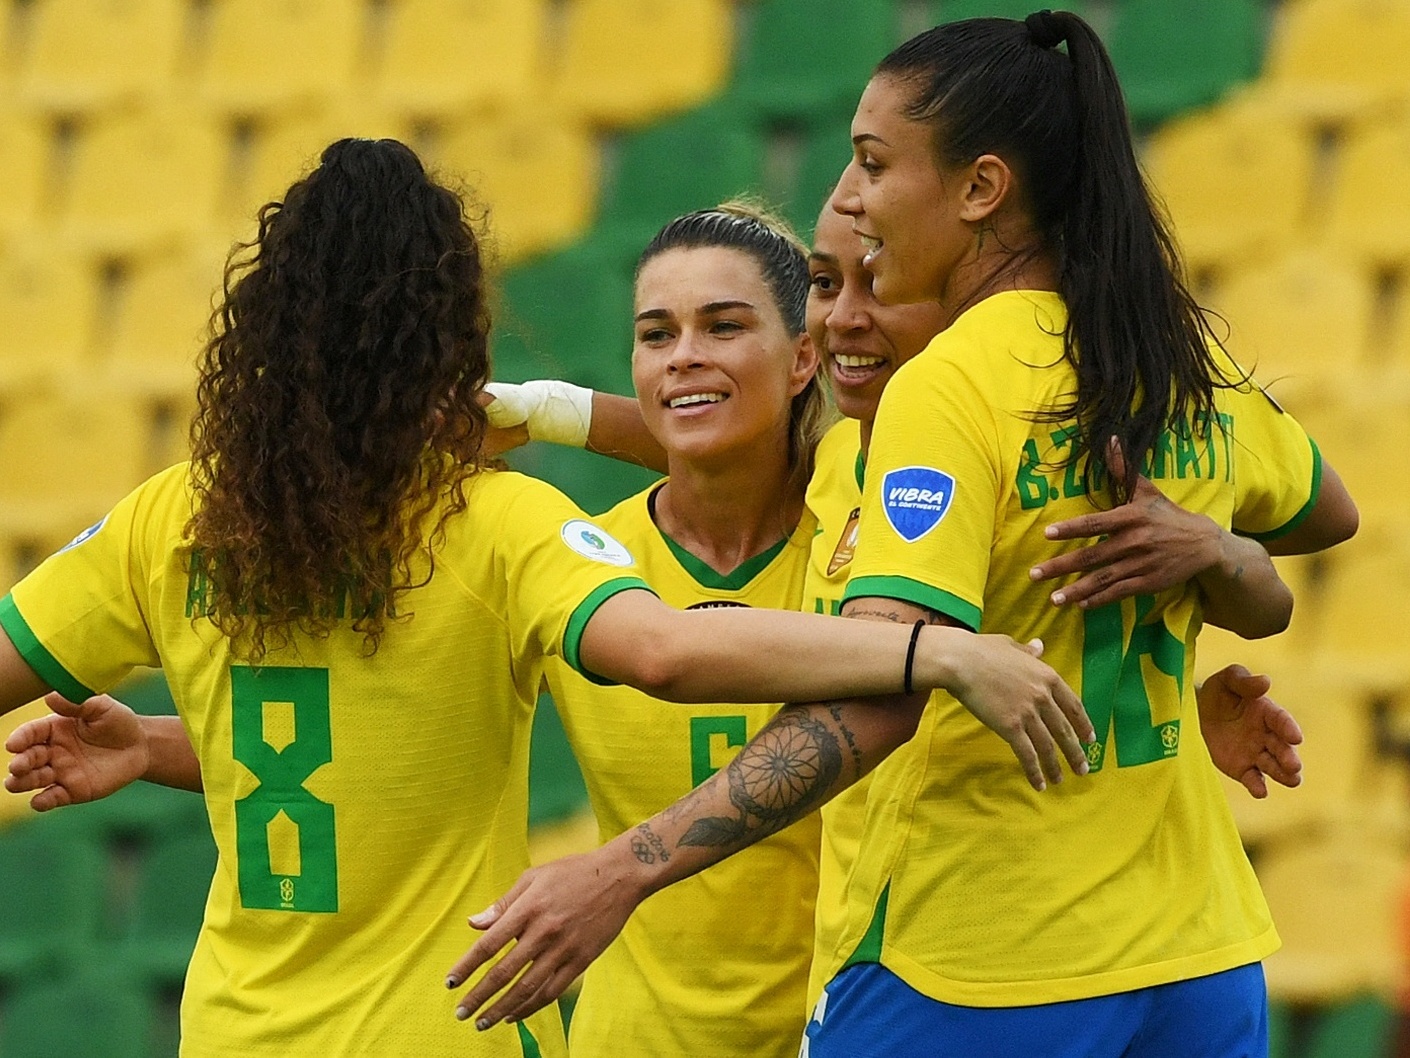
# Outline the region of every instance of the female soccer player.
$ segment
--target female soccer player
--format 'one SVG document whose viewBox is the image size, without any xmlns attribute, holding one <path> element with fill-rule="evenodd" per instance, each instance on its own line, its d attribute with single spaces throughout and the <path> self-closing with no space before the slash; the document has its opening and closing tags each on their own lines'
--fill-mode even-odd
<svg viewBox="0 0 1410 1058">
<path fill-rule="evenodd" d="M 858 617 L 1046 633 L 1058 669 L 1082 687 L 1099 735 L 1088 748 L 1093 774 L 1042 799 L 1006 780 L 960 710 L 941 694 L 914 720 L 918 733 L 877 768 L 859 854 L 847 880 L 848 920 L 829 948 L 829 984 L 808 1029 L 811 1054 L 1238 1055 L 1267 1048 L 1261 960 L 1277 940 L 1199 738 L 1181 739 L 1181 722 L 1195 719 L 1191 674 L 1202 599 L 1194 582 L 1106 607 L 1055 607 L 1028 579 L 1069 549 L 1042 527 L 1133 494 L 1142 468 L 1185 507 L 1266 536 L 1343 538 L 1355 530 L 1355 508 L 1321 511 L 1316 447 L 1217 348 L 1179 280 L 1173 249 L 1150 203 L 1135 161 L 1119 91 L 1100 40 L 1075 15 L 1043 13 L 1024 22 L 984 19 L 946 25 L 909 41 L 884 61 L 863 96 L 853 125 L 854 157 L 833 200 L 862 237 L 881 301 L 937 300 L 948 325 L 926 352 L 902 367 L 883 397 L 871 446 L 847 611 Z M 725 771 L 647 824 L 673 855 L 664 864 L 634 864 L 621 844 L 530 874 L 476 923 L 489 931 L 453 972 L 458 977 L 515 937 L 514 951 L 462 1000 L 477 1012 L 495 987 L 528 965 L 518 985 L 480 1016 L 482 1025 L 532 1009 L 577 958 L 598 948 L 638 898 L 748 843 L 735 831 L 702 853 L 697 836 L 741 796 L 795 804 L 767 821 L 797 816 L 881 757 L 841 712 L 806 705 L 785 710 Z M 763 755 L 803 764 L 855 752 L 851 767 L 816 768 L 805 782 L 759 781 L 748 766 Z"/>
<path fill-rule="evenodd" d="M 470 1039 L 449 1018 L 435 972 L 459 950 L 457 916 L 502 890 L 526 863 L 526 758 L 530 717 L 546 656 L 557 655 L 582 671 L 689 702 L 831 697 L 943 685 L 963 694 L 1052 777 L 1062 754 L 1083 771 L 1078 735 L 1089 731 L 1080 703 L 1048 667 L 1011 640 L 930 628 L 925 634 L 764 610 L 677 612 L 645 590 L 630 552 L 547 485 L 480 466 L 488 321 L 477 245 L 457 196 L 429 179 L 413 152 L 395 141 L 339 140 L 315 170 L 262 212 L 258 240 L 226 270 L 226 293 L 200 375 L 194 461 L 155 476 L 0 601 L 0 712 L 54 689 L 77 701 L 110 686 L 136 664 L 163 667 L 181 716 L 134 723 L 98 700 L 96 716 L 56 718 L 21 754 L 29 788 L 50 787 L 64 755 L 94 734 L 153 779 L 204 792 L 220 858 L 183 998 L 184 1054 L 398 1055 L 562 1053 L 561 1027 L 552 1012 Z M 87 793 L 100 795 L 133 776 L 97 766 Z M 886 710 L 870 711 L 882 740 L 904 735 Z M 50 805 L 75 798 L 69 787 L 47 790 Z"/>
</svg>

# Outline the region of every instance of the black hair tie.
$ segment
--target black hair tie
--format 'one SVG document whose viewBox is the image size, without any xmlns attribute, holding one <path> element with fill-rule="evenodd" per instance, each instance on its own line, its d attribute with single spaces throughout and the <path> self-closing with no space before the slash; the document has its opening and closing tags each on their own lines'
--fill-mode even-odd
<svg viewBox="0 0 1410 1058">
<path fill-rule="evenodd" d="M 1066 40 L 1066 33 L 1060 21 L 1056 18 L 1051 10 L 1045 9 L 1029 15 L 1025 20 L 1025 25 L 1033 42 L 1039 47 L 1045 49 L 1051 49 Z"/>
</svg>

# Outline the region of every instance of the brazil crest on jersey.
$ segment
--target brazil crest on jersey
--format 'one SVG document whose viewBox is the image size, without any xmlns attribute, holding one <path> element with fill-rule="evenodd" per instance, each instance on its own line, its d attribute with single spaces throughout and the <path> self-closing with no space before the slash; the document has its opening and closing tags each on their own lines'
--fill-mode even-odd
<svg viewBox="0 0 1410 1058">
<path fill-rule="evenodd" d="M 1016 290 L 989 297 L 968 311 L 893 377 L 882 399 L 868 460 L 860 536 L 846 597 L 891 597 L 934 609 L 971 628 L 1045 642 L 1045 658 L 1082 697 L 1098 735 L 1087 751 L 1092 772 L 1037 793 L 1030 788 L 1005 744 L 948 695 L 934 695 L 915 737 L 875 771 L 858 860 L 848 887 L 847 925 L 829 960 L 833 971 L 846 958 L 880 961 L 925 995 L 960 1005 L 1007 1006 L 1083 998 L 1217 972 L 1258 960 L 1277 947 L 1276 935 L 1200 734 L 1194 691 L 1195 640 L 1202 620 L 1195 584 L 1087 611 L 1050 604 L 1051 585 L 1030 582 L 1031 567 L 1084 543 L 1047 541 L 1044 526 L 1092 510 L 1078 468 L 1065 461 L 1075 436 L 1072 424 L 1041 422 L 1032 412 L 1063 405 L 1075 388 L 1075 376 L 1061 349 L 1066 310 L 1057 294 Z M 1216 422 L 1189 424 L 1162 437 L 1143 469 L 1173 501 L 1244 533 L 1272 535 L 1296 525 L 1316 497 L 1319 458 L 1305 432 L 1249 382 L 1216 390 Z M 1232 382 L 1238 369 L 1217 351 Z"/>
<path fill-rule="evenodd" d="M 93 533 L 46 561 L 0 602 L 0 623 L 34 670 L 71 699 L 106 690 L 136 665 L 161 666 L 200 761 L 206 803 L 219 855 L 203 925 L 186 979 L 182 1011 L 184 1057 L 315 1058 L 360 1054 L 391 1058 L 563 1055 L 565 1049 L 557 1009 L 482 1034 L 453 1018 L 457 992 L 446 992 L 442 976 L 475 939 L 465 920 L 510 888 L 527 864 L 527 761 L 531 720 L 545 658 L 553 654 L 576 664 L 579 639 L 596 606 L 619 591 L 643 587 L 629 551 L 547 484 L 515 474 L 484 471 L 465 483 L 466 509 L 448 521 L 432 574 L 424 558 L 374 654 L 365 654 L 363 636 L 341 621 L 323 640 L 300 635 L 253 667 L 241 662 L 204 614 L 204 585 L 190 575 L 182 536 L 192 510 L 187 466 L 160 473 L 124 499 Z"/>
<path fill-rule="evenodd" d="M 805 994 L 811 957 L 820 823 L 814 815 L 695 876 L 651 896 L 632 916 L 622 933 L 587 972 L 571 1024 L 570 1042 L 573 1058 L 679 1058 L 707 1054 L 794 1058 L 806 1019 Z M 686 705 L 663 703 L 630 688 L 596 686 L 556 661 L 548 667 L 550 689 L 583 772 L 604 842 L 668 806 L 726 764 L 778 709 L 777 705 Z M 788 538 L 724 576 L 659 531 L 650 510 L 657 487 L 623 501 L 598 521 L 636 557 L 639 569 L 666 602 L 680 608 L 734 606 L 799 609 L 813 521 L 807 514 Z"/>
</svg>

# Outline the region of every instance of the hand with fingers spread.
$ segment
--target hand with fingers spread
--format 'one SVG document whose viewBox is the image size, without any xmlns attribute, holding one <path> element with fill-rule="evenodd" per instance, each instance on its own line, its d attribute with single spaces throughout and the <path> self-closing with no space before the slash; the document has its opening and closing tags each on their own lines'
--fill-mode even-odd
<svg viewBox="0 0 1410 1058">
<path fill-rule="evenodd" d="M 1300 785 L 1302 764 L 1295 747 L 1303 741 L 1302 732 L 1292 715 L 1267 696 L 1272 681 L 1265 675 L 1253 675 L 1242 665 L 1230 665 L 1210 676 L 1199 688 L 1198 703 L 1202 734 L 1215 765 L 1226 775 L 1242 783 L 1255 798 L 1265 798 L 1268 793 L 1265 776 L 1289 788 Z"/>
<path fill-rule="evenodd" d="M 1085 776 L 1090 768 L 1082 743 L 1094 740 L 1095 732 L 1080 700 L 1055 671 L 1040 661 L 1044 648 L 1040 640 L 1020 645 L 1007 636 L 970 635 L 972 649 L 958 668 L 963 678 L 951 691 L 975 717 L 1009 743 L 1035 790 L 1044 790 L 1047 782 L 1062 782 L 1061 758 L 1065 757 L 1075 773 Z"/>
<path fill-rule="evenodd" d="M 1048 525 L 1044 535 L 1055 541 L 1098 538 L 1097 542 L 1040 563 L 1029 572 L 1032 580 L 1040 582 L 1082 573 L 1077 580 L 1052 592 L 1053 605 L 1076 605 L 1084 610 L 1099 607 L 1136 595 L 1155 594 L 1194 579 L 1205 594 L 1205 620 L 1252 639 L 1282 632 L 1291 617 L 1292 595 L 1278 575 L 1265 549 L 1256 541 L 1236 536 L 1207 516 L 1188 511 L 1168 499 L 1152 481 L 1140 473 L 1127 502 L 1111 509 Z M 1114 443 L 1109 454 L 1109 470 L 1119 479 L 1128 471 L 1121 450 Z"/>
<path fill-rule="evenodd" d="M 30 803 L 33 810 L 40 811 L 101 799 L 142 777 L 149 764 L 146 735 L 139 718 L 129 707 L 105 694 L 75 704 L 56 692 L 46 696 L 45 701 L 54 714 L 31 721 L 12 731 L 4 747 L 14 755 L 4 785 L 12 793 L 40 790 Z"/>
</svg>

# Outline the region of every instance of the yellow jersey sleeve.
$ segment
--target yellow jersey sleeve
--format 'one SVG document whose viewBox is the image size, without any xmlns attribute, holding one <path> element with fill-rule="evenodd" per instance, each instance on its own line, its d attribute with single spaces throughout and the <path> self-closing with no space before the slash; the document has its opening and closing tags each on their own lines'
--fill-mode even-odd
<svg viewBox="0 0 1410 1058">
<path fill-rule="evenodd" d="M 1231 418 L 1220 417 L 1233 432 L 1231 442 L 1235 492 L 1232 528 L 1237 533 L 1262 541 L 1273 540 L 1295 529 L 1312 512 L 1320 487 L 1322 460 L 1317 446 L 1293 416 L 1287 413 L 1252 378 L 1239 374 L 1243 380 L 1221 394 L 1221 407 Z"/>
<path fill-rule="evenodd" d="M 496 558 L 502 583 L 511 587 L 506 596 L 507 619 L 517 658 L 559 656 L 590 681 L 607 683 L 584 668 L 579 653 L 581 638 L 592 616 L 605 601 L 624 590 L 651 590 L 641 578 L 633 553 L 610 533 L 584 516 L 566 496 L 544 482 L 514 475 L 519 493 L 506 503 L 496 542 Z"/>
<path fill-rule="evenodd" d="M 915 360 L 903 366 L 884 392 L 875 423 L 862 501 L 858 542 L 844 599 L 875 596 L 899 599 L 942 613 L 974 631 L 979 628 L 1002 487 L 1000 477 L 999 434 L 987 399 L 959 365 L 932 350 L 925 371 L 912 370 Z"/>
<path fill-rule="evenodd" d="M 149 630 L 149 601 L 145 595 L 152 555 L 164 539 L 165 516 L 174 503 L 187 503 L 185 464 L 153 477 L 128 495 L 106 516 L 32 571 L 0 603 L 0 622 L 23 658 L 45 682 L 71 700 L 79 701 L 111 688 L 134 667 L 160 665 Z"/>
</svg>

